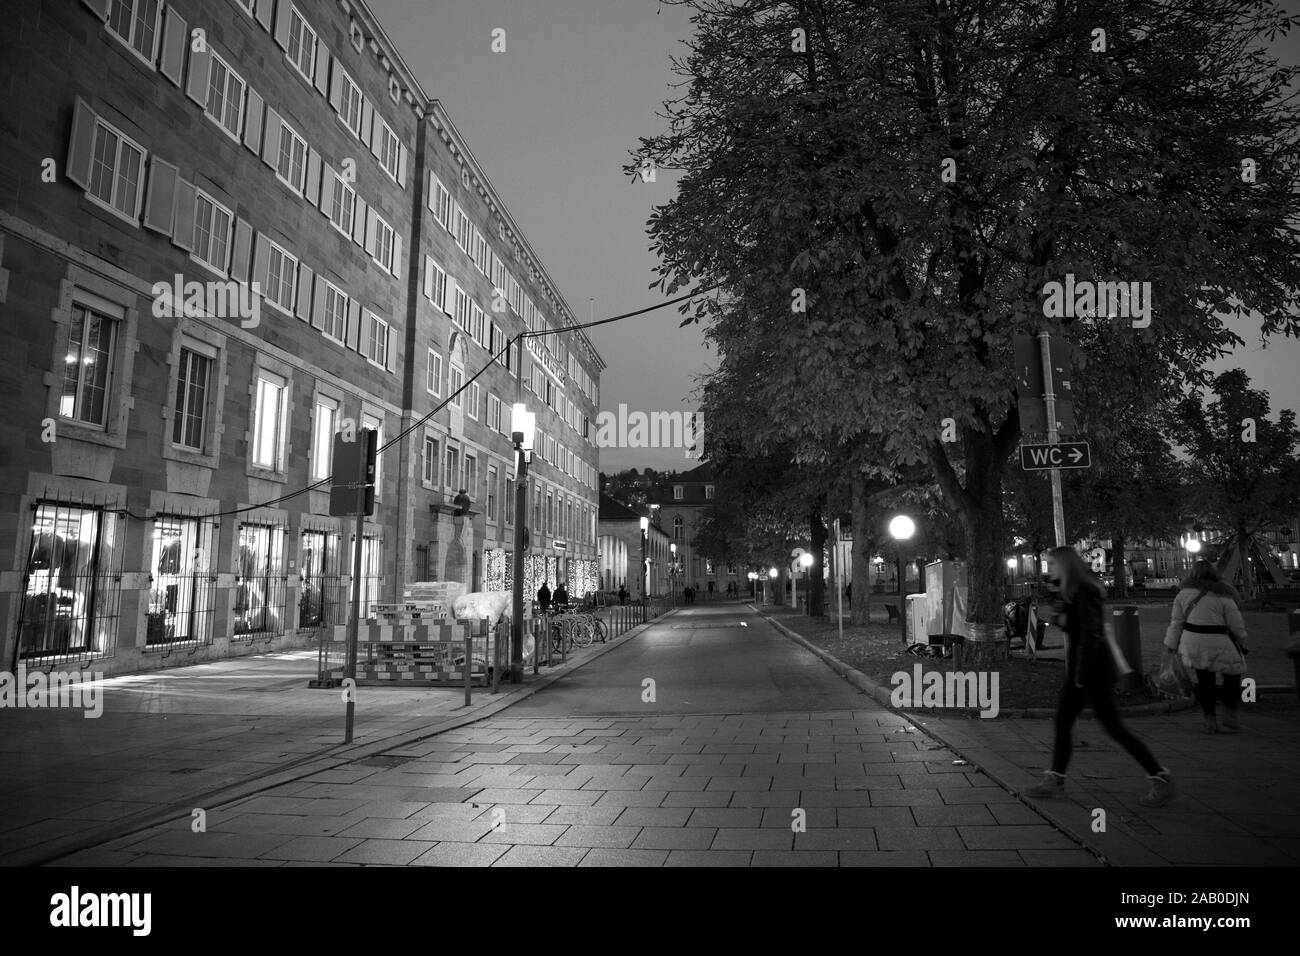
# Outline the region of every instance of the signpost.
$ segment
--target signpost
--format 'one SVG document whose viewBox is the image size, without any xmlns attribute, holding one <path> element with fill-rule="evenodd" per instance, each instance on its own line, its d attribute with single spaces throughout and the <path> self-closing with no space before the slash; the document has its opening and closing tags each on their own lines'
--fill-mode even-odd
<svg viewBox="0 0 1300 956">
<path fill-rule="evenodd" d="M 360 599 L 361 569 L 365 517 L 374 513 L 374 486 L 377 451 L 377 431 L 363 428 L 356 440 L 349 441 L 342 432 L 334 436 L 330 500 L 330 516 L 355 516 L 351 613 L 347 632 L 345 678 L 351 681 L 346 696 L 345 743 L 352 743 L 354 726 L 355 688 Z"/>
<path fill-rule="evenodd" d="M 1080 469 L 1091 467 L 1090 446 L 1085 442 L 1063 442 L 1055 444 L 1036 444 L 1020 446 L 1021 465 L 1024 470 L 1044 470 L 1062 468 Z"/>
<path fill-rule="evenodd" d="M 1090 468 L 1090 449 L 1084 442 L 1061 444 L 1059 439 L 1062 432 L 1074 432 L 1071 374 L 1071 352 L 1068 342 L 1052 341 L 1048 332 L 1039 332 L 1036 337 L 1016 335 L 1013 343 L 1022 434 L 1046 434 L 1047 444 L 1021 445 L 1021 466 L 1027 470 L 1050 470 L 1055 540 L 1058 547 L 1066 545 L 1060 472 L 1062 468 Z"/>
</svg>

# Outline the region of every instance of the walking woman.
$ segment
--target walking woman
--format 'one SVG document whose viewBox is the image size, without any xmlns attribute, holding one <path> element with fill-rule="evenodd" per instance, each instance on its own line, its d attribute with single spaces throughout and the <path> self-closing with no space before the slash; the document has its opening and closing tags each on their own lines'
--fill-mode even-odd
<svg viewBox="0 0 1300 956">
<path fill-rule="evenodd" d="M 1174 601 L 1170 624 L 1164 640 L 1165 652 L 1179 655 L 1185 667 L 1197 675 L 1197 694 L 1203 711 L 1206 733 L 1236 733 L 1240 730 L 1237 715 L 1241 697 L 1241 678 L 1246 672 L 1246 629 L 1237 602 L 1236 590 L 1222 580 L 1213 565 L 1205 560 L 1197 560 Z M 1222 674 L 1223 724 L 1218 724 L 1216 711 L 1217 674 Z"/>
<path fill-rule="evenodd" d="M 1026 791 L 1026 796 L 1051 797 L 1064 795 L 1065 774 L 1072 750 L 1071 731 L 1083 707 L 1088 704 L 1107 733 L 1140 763 L 1151 779 L 1151 790 L 1139 801 L 1145 806 L 1165 805 L 1174 795 L 1174 786 L 1168 770 L 1160 766 L 1148 748 L 1121 722 L 1112 691 L 1118 673 L 1112 650 L 1104 631 L 1103 587 L 1076 552 L 1069 547 L 1059 547 L 1050 552 L 1049 572 L 1058 582 L 1055 623 L 1067 631 L 1067 670 L 1055 720 L 1055 737 L 1052 769 L 1046 772 L 1041 783 Z"/>
</svg>

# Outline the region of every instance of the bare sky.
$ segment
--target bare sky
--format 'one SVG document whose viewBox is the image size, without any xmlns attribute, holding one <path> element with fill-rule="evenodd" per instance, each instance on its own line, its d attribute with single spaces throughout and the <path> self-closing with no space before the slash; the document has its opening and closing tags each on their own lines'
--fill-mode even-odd
<svg viewBox="0 0 1300 956">
<path fill-rule="evenodd" d="M 655 279 L 645 228 L 652 205 L 673 195 L 673 175 L 659 170 L 655 182 L 629 181 L 621 169 L 641 137 L 661 130 L 663 122 L 656 114 L 672 92 L 669 56 L 684 54 L 691 27 L 686 10 L 649 0 L 366 0 L 427 93 L 440 99 L 580 320 L 586 320 L 592 297 L 596 319 L 662 302 L 665 297 L 647 286 Z M 645 412 L 690 409 L 697 376 L 714 363 L 698 327 L 680 328 L 675 306 L 592 331 L 591 338 L 608 365 L 601 381 L 602 408 L 614 412 L 620 403 Z M 1274 408 L 1300 408 L 1300 341 L 1275 338 L 1262 350 L 1254 330 L 1246 324 L 1237 329 L 1248 344 L 1220 367 L 1245 366 L 1256 386 L 1269 390 Z M 609 473 L 627 467 L 684 468 L 692 465 L 679 450 L 605 450 L 601 452 L 601 469 Z M 1293 33 L 1280 45 L 1287 63 L 1300 57 L 1300 37 Z M 492 53 L 492 32 L 505 29 L 506 53 Z M 1296 13 L 1300 0 L 1287 0 L 1286 7 Z"/>
</svg>

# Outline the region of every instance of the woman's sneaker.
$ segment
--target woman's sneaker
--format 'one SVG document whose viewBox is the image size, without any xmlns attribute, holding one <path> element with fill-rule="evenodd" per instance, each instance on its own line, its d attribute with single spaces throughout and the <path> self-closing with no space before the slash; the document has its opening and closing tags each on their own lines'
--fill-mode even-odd
<svg viewBox="0 0 1300 956">
<path fill-rule="evenodd" d="M 1064 796 L 1065 776 L 1053 771 L 1046 771 L 1041 782 L 1027 789 L 1023 795 L 1027 797 L 1040 798 L 1047 798 Z"/>
<path fill-rule="evenodd" d="M 1155 807 L 1167 804 L 1175 795 L 1175 789 L 1169 770 L 1163 770 L 1156 775 L 1150 777 L 1152 784 L 1151 789 L 1146 796 L 1140 799 L 1140 803 L 1145 806 Z"/>
</svg>

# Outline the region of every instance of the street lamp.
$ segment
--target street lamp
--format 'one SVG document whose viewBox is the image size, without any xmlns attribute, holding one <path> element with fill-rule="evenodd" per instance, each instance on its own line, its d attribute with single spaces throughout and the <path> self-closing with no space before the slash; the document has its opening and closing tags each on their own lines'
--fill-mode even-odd
<svg viewBox="0 0 1300 956">
<path fill-rule="evenodd" d="M 805 552 L 799 556 L 799 564 L 803 567 L 805 575 L 805 586 L 807 594 L 805 600 L 808 613 L 812 612 L 810 598 L 811 594 L 810 581 L 810 570 L 815 560 L 814 555 L 810 552 Z"/>
<path fill-rule="evenodd" d="M 677 596 L 676 587 L 677 569 L 677 544 L 673 541 L 670 545 L 670 550 L 672 558 L 671 575 L 671 583 L 674 605 L 676 604 Z"/>
<path fill-rule="evenodd" d="M 640 517 L 641 541 L 642 585 L 642 598 L 648 597 L 648 586 L 649 566 L 646 557 L 646 552 L 648 536 L 648 530 L 650 522 L 648 517 L 644 516 Z"/>
<path fill-rule="evenodd" d="M 1017 562 L 1015 558 L 1009 558 L 1006 562 L 1009 574 L 1009 582 L 1013 587 L 1015 583 L 1015 577 L 1017 566 Z"/>
<path fill-rule="evenodd" d="M 903 543 L 911 538 L 915 531 L 915 525 L 911 518 L 905 515 L 899 515 L 892 518 L 887 529 L 896 542 L 899 592 L 899 607 L 900 633 L 905 644 L 906 641 L 906 618 L 904 578 L 904 569 L 902 555 Z"/>
<path fill-rule="evenodd" d="M 749 571 L 747 576 L 751 583 L 754 603 L 758 604 L 757 584 L 759 576 L 755 571 Z"/>
<path fill-rule="evenodd" d="M 535 433 L 535 415 L 527 410 L 523 403 L 513 405 L 511 422 L 512 440 L 516 452 L 515 515 L 513 554 L 511 645 L 510 680 L 512 684 L 523 683 L 523 603 L 524 559 L 526 531 L 525 518 L 528 500 L 527 495 L 528 462 L 533 448 Z"/>
<path fill-rule="evenodd" d="M 779 570 L 775 567 L 769 568 L 768 578 L 774 582 L 779 577 Z M 776 586 L 773 582 L 773 599 L 771 603 L 777 603 L 777 597 L 775 591 Z"/>
</svg>

